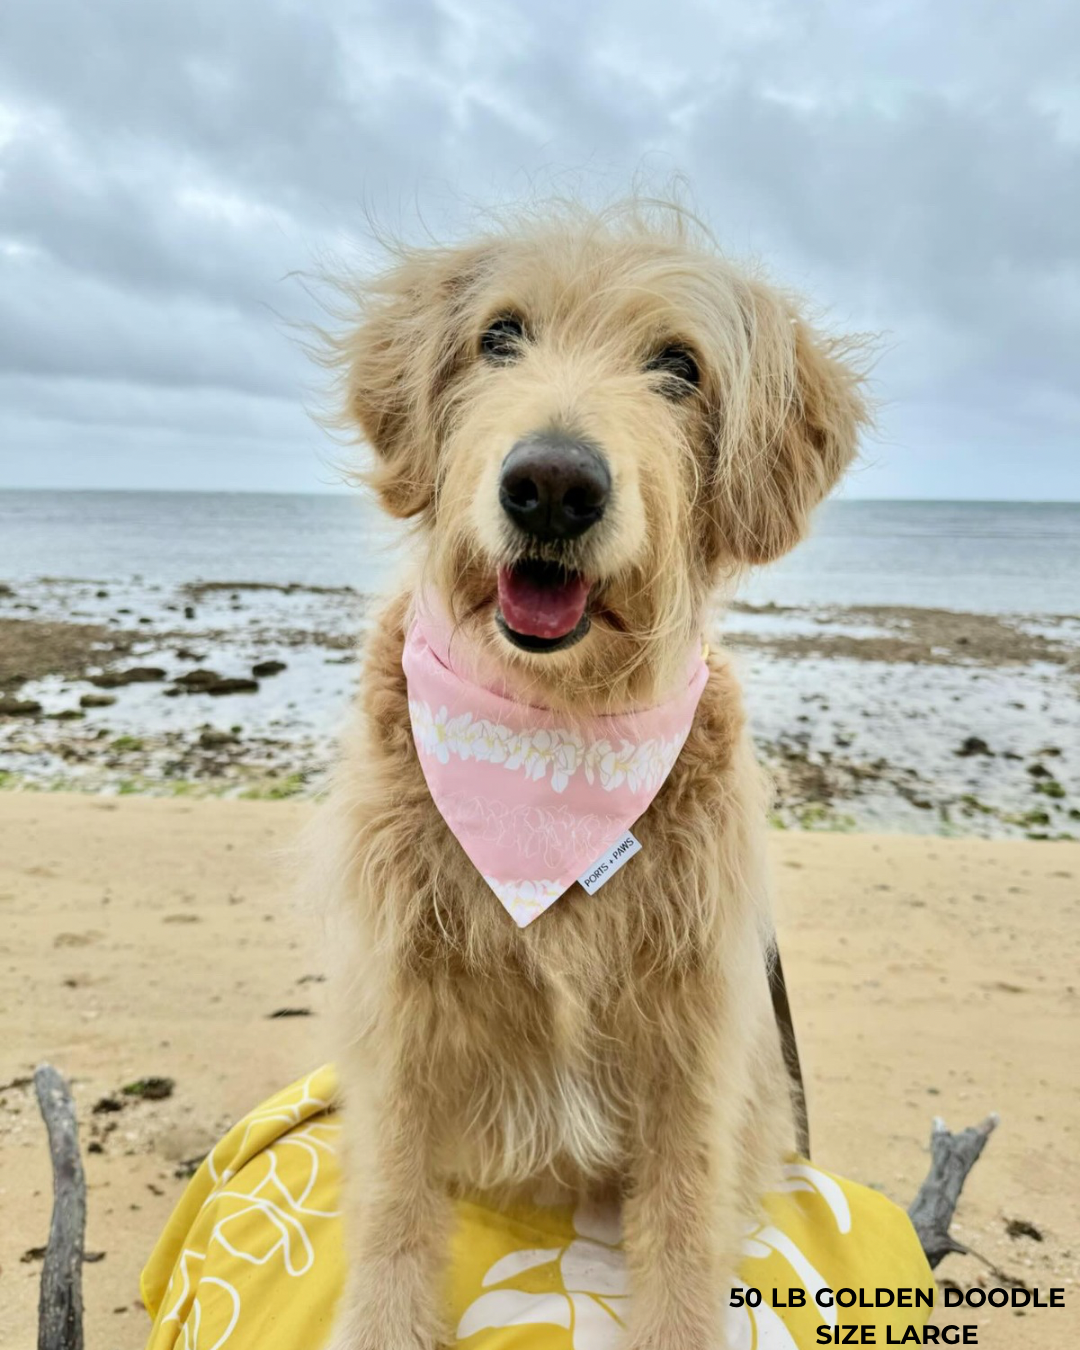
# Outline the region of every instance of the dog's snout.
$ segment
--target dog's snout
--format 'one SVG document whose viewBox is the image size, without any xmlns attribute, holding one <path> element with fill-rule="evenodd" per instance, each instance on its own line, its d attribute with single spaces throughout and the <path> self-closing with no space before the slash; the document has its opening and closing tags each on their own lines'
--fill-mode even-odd
<svg viewBox="0 0 1080 1350">
<path fill-rule="evenodd" d="M 610 495 L 611 481 L 609 470 L 599 450 L 586 441 L 547 433 L 521 441 L 510 450 L 502 465 L 499 492 L 501 505 L 509 518 L 522 530 L 540 540 L 572 539 L 582 535 L 602 518 Z"/>
</svg>

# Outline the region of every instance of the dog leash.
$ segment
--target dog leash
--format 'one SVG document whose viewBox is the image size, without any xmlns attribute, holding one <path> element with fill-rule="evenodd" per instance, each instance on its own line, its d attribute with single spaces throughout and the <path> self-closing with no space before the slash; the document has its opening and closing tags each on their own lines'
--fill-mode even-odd
<svg viewBox="0 0 1080 1350">
<path fill-rule="evenodd" d="M 789 1090 L 795 1119 L 796 1143 L 800 1156 L 810 1160 L 809 1124 L 804 1083 L 791 1010 L 777 939 L 774 934 L 770 950 L 766 956 L 769 987 L 775 1020 L 780 1038 L 783 1059 L 789 1082 Z M 703 638 L 702 660 L 707 661 L 710 653 L 710 644 Z"/>
<path fill-rule="evenodd" d="M 769 987 L 774 1014 L 780 1038 L 783 1058 L 789 1081 L 789 1088 L 795 1119 L 797 1149 L 802 1157 L 810 1159 L 809 1125 L 804 1082 L 786 984 L 777 940 L 774 934 L 770 950 L 766 955 Z M 703 638 L 702 660 L 707 661 L 710 653 L 710 644 Z"/>
<path fill-rule="evenodd" d="M 799 1155 L 810 1160 L 809 1125 L 804 1082 L 785 978 L 777 942 L 774 936 L 768 967 L 769 986 L 775 1019 L 779 1033 L 783 1058 L 789 1081 L 789 1089 L 795 1118 L 796 1140 Z"/>
</svg>

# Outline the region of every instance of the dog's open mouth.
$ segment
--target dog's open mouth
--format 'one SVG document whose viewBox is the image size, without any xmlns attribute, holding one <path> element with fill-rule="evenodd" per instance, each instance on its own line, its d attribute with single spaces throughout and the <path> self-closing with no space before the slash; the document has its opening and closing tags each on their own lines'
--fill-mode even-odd
<svg viewBox="0 0 1080 1350">
<path fill-rule="evenodd" d="M 590 583 L 577 572 L 569 571 L 557 564 L 534 560 L 520 562 L 510 567 L 500 567 L 498 574 L 498 611 L 496 617 L 501 630 L 508 639 L 523 650 L 539 652 L 564 649 L 580 640 L 589 630 L 590 622 L 587 607 Z"/>
</svg>

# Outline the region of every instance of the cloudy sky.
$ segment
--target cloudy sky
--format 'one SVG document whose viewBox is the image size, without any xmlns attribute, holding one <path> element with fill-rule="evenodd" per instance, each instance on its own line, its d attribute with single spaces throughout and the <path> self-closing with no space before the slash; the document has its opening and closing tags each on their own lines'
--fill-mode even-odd
<svg viewBox="0 0 1080 1350">
<path fill-rule="evenodd" d="M 1080 11 L 1073 0 L 1026 0 L 1022 6 L 976 0 L 578 0 L 388 0 L 372 4 L 313 0 L 6 0 L 0 6 L 0 486 L 147 487 L 320 491 L 334 486 L 330 446 L 305 413 L 315 382 L 285 322 L 310 312 L 296 274 L 329 248 L 365 266 L 364 212 L 405 233 L 459 234 L 477 205 L 567 187 L 614 196 L 637 174 L 658 185 L 681 172 L 725 248 L 764 259 L 774 274 L 828 305 L 834 325 L 884 330 L 888 345 L 875 373 L 883 426 L 849 492 L 854 496 L 1080 498 Z"/>
</svg>

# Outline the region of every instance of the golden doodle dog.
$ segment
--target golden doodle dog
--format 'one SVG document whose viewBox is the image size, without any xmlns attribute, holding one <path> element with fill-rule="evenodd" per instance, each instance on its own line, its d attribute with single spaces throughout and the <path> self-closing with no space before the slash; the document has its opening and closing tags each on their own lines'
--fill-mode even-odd
<svg viewBox="0 0 1080 1350">
<path fill-rule="evenodd" d="M 430 603 L 448 618 L 452 651 L 462 651 L 511 704 L 574 725 L 663 705 L 696 659 L 719 596 L 747 566 L 771 562 L 799 542 L 811 512 L 852 460 L 866 415 L 856 344 L 814 330 L 792 298 L 722 260 L 699 227 L 674 208 L 633 203 L 596 214 L 570 206 L 516 220 L 465 246 L 399 251 L 390 271 L 353 291 L 360 312 L 326 356 L 339 374 L 344 421 L 374 452 L 368 479 L 389 514 L 415 521 L 415 576 L 372 626 L 358 711 L 318 833 L 316 881 L 332 910 L 339 1067 L 347 1109 L 347 1283 L 332 1340 L 333 1350 L 431 1350 L 453 1338 L 440 1319 L 453 1195 L 474 1187 L 529 1195 L 548 1180 L 620 1201 L 633 1304 L 625 1344 L 633 1350 L 719 1350 L 741 1235 L 790 1144 L 791 1112 L 765 976 L 772 927 L 765 873 L 766 787 L 752 755 L 738 686 L 727 656 L 713 649 L 686 739 L 634 830 L 643 848 L 593 897 L 573 884 L 533 922 L 516 923 L 456 838 L 428 783 L 402 659 L 418 607 Z"/>
</svg>

